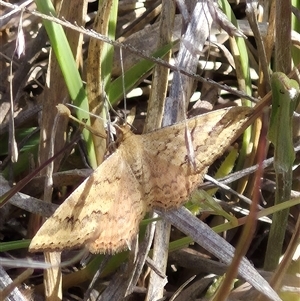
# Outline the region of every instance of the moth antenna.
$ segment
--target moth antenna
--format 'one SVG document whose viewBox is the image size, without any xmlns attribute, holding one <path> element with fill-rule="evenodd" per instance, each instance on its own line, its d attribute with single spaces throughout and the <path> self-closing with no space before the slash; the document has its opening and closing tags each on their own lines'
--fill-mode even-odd
<svg viewBox="0 0 300 301">
<path fill-rule="evenodd" d="M 71 119 L 73 120 L 84 127 L 88 130 L 93 134 L 102 138 L 106 139 L 108 135 L 104 135 L 96 131 L 90 126 L 85 123 L 72 115 L 71 112 L 67 106 L 63 104 L 59 104 L 56 106 L 59 113 L 59 114 L 66 115 Z M 79 110 L 86 111 L 73 105 L 69 104 L 66 105 L 68 105 L 75 108 Z M 89 112 L 86 112 L 89 114 L 96 117 L 100 118 L 100 117 L 96 115 Z"/>
<path fill-rule="evenodd" d="M 105 94 L 105 98 L 104 105 L 106 117 L 107 122 L 105 124 L 104 128 L 106 129 L 108 136 L 108 143 L 113 142 L 114 142 L 114 137 L 116 134 L 115 122 L 113 122 L 111 121 L 111 117 L 109 113 L 109 108 L 115 112 L 118 115 L 117 113 L 112 107 L 109 101 L 108 100 L 106 92 Z"/>
<path fill-rule="evenodd" d="M 121 115 L 116 111 L 108 100 L 107 95 L 105 92 L 105 106 L 108 106 L 109 108 L 106 107 L 107 112 L 105 113 L 108 114 L 107 119 L 110 119 L 109 111 L 112 111 L 118 118 L 123 119 Z"/>
<path fill-rule="evenodd" d="M 77 110 L 83 111 L 84 112 L 88 114 L 89 114 L 89 115 L 102 120 L 103 122 L 103 118 L 100 116 L 87 111 L 81 108 L 69 103 L 65 103 L 67 104 L 64 106 L 68 106 L 76 109 Z M 60 103 L 58 106 L 61 105 Z"/>
<path fill-rule="evenodd" d="M 135 117 L 136 108 L 134 106 L 131 110 L 128 116 L 127 117 L 126 115 L 126 109 L 125 112 L 125 117 L 123 117 L 114 109 L 109 101 L 108 102 L 107 96 L 105 93 L 105 101 L 106 99 L 105 105 L 107 118 L 110 122 L 110 125 L 108 122 L 105 127 L 106 129 L 107 127 L 108 133 L 110 129 L 113 135 L 117 135 L 116 134 L 115 128 L 117 128 L 121 131 L 122 131 L 121 127 L 116 123 L 118 122 L 123 125 L 129 125 L 131 129 L 135 129 L 132 125 L 133 121 Z M 109 111 L 110 110 L 116 115 L 119 120 L 117 118 L 114 122 L 110 121 L 110 116 Z M 128 117 L 133 115 L 133 117 L 134 118 L 130 119 Z M 126 102 L 126 96 L 124 93 L 124 99 Z"/>
<path fill-rule="evenodd" d="M 135 118 L 136 114 L 136 107 L 133 107 L 130 111 L 128 115 L 127 116 L 126 121 L 125 119 L 122 123 L 122 126 L 118 126 L 117 124 L 114 124 L 115 127 L 122 131 L 122 127 L 126 126 L 131 128 L 131 130 L 135 130 L 137 129 L 133 126 L 133 122 Z M 124 118 L 120 117 L 121 120 L 124 120 L 122 119 Z"/>
</svg>

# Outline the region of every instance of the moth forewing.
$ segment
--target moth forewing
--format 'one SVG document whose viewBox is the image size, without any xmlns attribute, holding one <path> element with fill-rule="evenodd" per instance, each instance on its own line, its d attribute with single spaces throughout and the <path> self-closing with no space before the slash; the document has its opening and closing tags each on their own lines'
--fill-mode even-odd
<svg viewBox="0 0 300 301">
<path fill-rule="evenodd" d="M 150 169 L 151 181 L 147 181 L 144 185 L 147 197 L 147 202 L 152 206 L 168 209 L 180 206 L 186 201 L 190 194 L 202 180 L 208 168 L 243 131 L 243 127 L 248 121 L 251 116 L 252 109 L 244 107 L 235 107 L 215 111 L 195 117 L 181 123 L 152 132 L 142 136 L 145 153 L 144 159 L 151 162 L 147 164 L 154 166 Z M 187 149 L 185 131 L 186 123 L 191 134 L 192 146 L 194 151 L 195 161 L 195 169 L 191 165 L 187 155 Z"/>
<path fill-rule="evenodd" d="M 147 210 L 153 207 L 159 207 L 167 209 L 180 206 L 187 200 L 190 194 L 202 180 L 207 169 L 216 158 L 220 156 L 242 131 L 244 126 L 249 120 L 252 110 L 244 107 L 234 107 L 216 111 L 192 118 L 186 121 L 143 135 L 135 135 L 126 128 L 122 128 L 123 140 L 119 148 L 105 161 L 77 188 L 44 224 L 33 239 L 29 247 L 30 251 L 58 251 L 78 247 L 85 246 L 93 253 L 114 253 L 127 248 L 137 233 L 139 225 Z M 191 145 L 195 159 L 195 169 L 191 164 L 188 155 L 185 131 L 186 127 L 190 131 Z"/>
<path fill-rule="evenodd" d="M 30 245 L 30 251 L 59 251 L 83 246 L 84 244 L 92 253 L 114 253 L 127 247 L 127 241 L 131 241 L 138 230 L 139 223 L 144 215 L 146 209 L 142 201 L 138 183 L 129 170 L 126 161 L 124 161 L 118 150 L 95 170 L 93 174 L 79 186 L 44 224 L 34 237 Z M 132 185 L 123 186 L 126 181 L 131 182 Z"/>
</svg>

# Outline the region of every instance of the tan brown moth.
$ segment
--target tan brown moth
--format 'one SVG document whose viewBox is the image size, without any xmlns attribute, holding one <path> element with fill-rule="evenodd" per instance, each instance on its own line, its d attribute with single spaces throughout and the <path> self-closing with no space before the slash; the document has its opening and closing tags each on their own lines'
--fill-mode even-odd
<svg viewBox="0 0 300 301">
<path fill-rule="evenodd" d="M 215 111 L 195 117 L 186 121 L 142 135 L 136 135 L 131 132 L 128 126 L 122 128 L 123 139 L 118 149 L 93 172 L 66 200 L 44 224 L 32 240 L 29 248 L 31 252 L 36 251 L 58 251 L 82 246 L 86 246 L 91 253 L 115 253 L 127 248 L 138 231 L 139 225 L 146 212 L 155 207 L 167 209 L 178 207 L 187 201 L 188 197 L 202 180 L 208 168 L 242 132 L 244 126 L 248 121 L 254 110 L 244 107 L 233 107 Z M 185 131 L 186 126 L 190 129 L 195 156 L 195 164 L 191 164 L 188 158 Z"/>
</svg>

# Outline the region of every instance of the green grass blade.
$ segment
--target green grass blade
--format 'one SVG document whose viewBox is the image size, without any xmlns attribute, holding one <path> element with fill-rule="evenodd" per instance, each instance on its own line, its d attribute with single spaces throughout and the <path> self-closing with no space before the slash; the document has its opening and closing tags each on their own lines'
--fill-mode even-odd
<svg viewBox="0 0 300 301">
<path fill-rule="evenodd" d="M 78 119 L 83 120 L 87 120 L 87 124 L 90 125 L 89 108 L 86 94 L 83 83 L 78 70 L 70 47 L 64 31 L 61 25 L 55 23 L 47 20 L 42 20 L 49 37 L 52 48 L 55 54 L 63 75 L 71 98 L 74 102 L 74 105 L 79 107 L 84 110 L 78 110 L 77 113 Z M 51 15 L 56 17 L 56 13 L 52 3 L 50 0 L 36 0 L 37 10 L 47 15 Z M 95 168 L 96 166 L 95 152 L 93 146 L 91 134 L 86 130 L 82 131 L 87 144 L 87 148 L 91 165 Z"/>
</svg>

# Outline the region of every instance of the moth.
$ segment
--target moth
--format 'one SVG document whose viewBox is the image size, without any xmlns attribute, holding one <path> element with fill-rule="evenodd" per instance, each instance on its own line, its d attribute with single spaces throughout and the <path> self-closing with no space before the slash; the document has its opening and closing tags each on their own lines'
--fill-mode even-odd
<svg viewBox="0 0 300 301">
<path fill-rule="evenodd" d="M 43 225 L 32 240 L 29 248 L 30 252 L 39 251 L 59 251 L 84 246 L 92 253 L 116 253 L 129 247 L 133 239 L 137 235 L 140 223 L 147 211 L 156 208 L 170 209 L 177 208 L 185 203 L 190 195 L 202 181 L 208 168 L 228 147 L 243 131 L 253 113 L 252 108 L 242 107 L 231 107 L 204 114 L 174 125 L 163 128 L 146 134 L 138 135 L 133 134 L 128 126 L 121 127 L 122 141 L 118 149 L 103 162 L 65 201 Z M 190 131 L 194 157 L 193 165 L 189 160 L 185 132 L 186 128 Z"/>
</svg>

